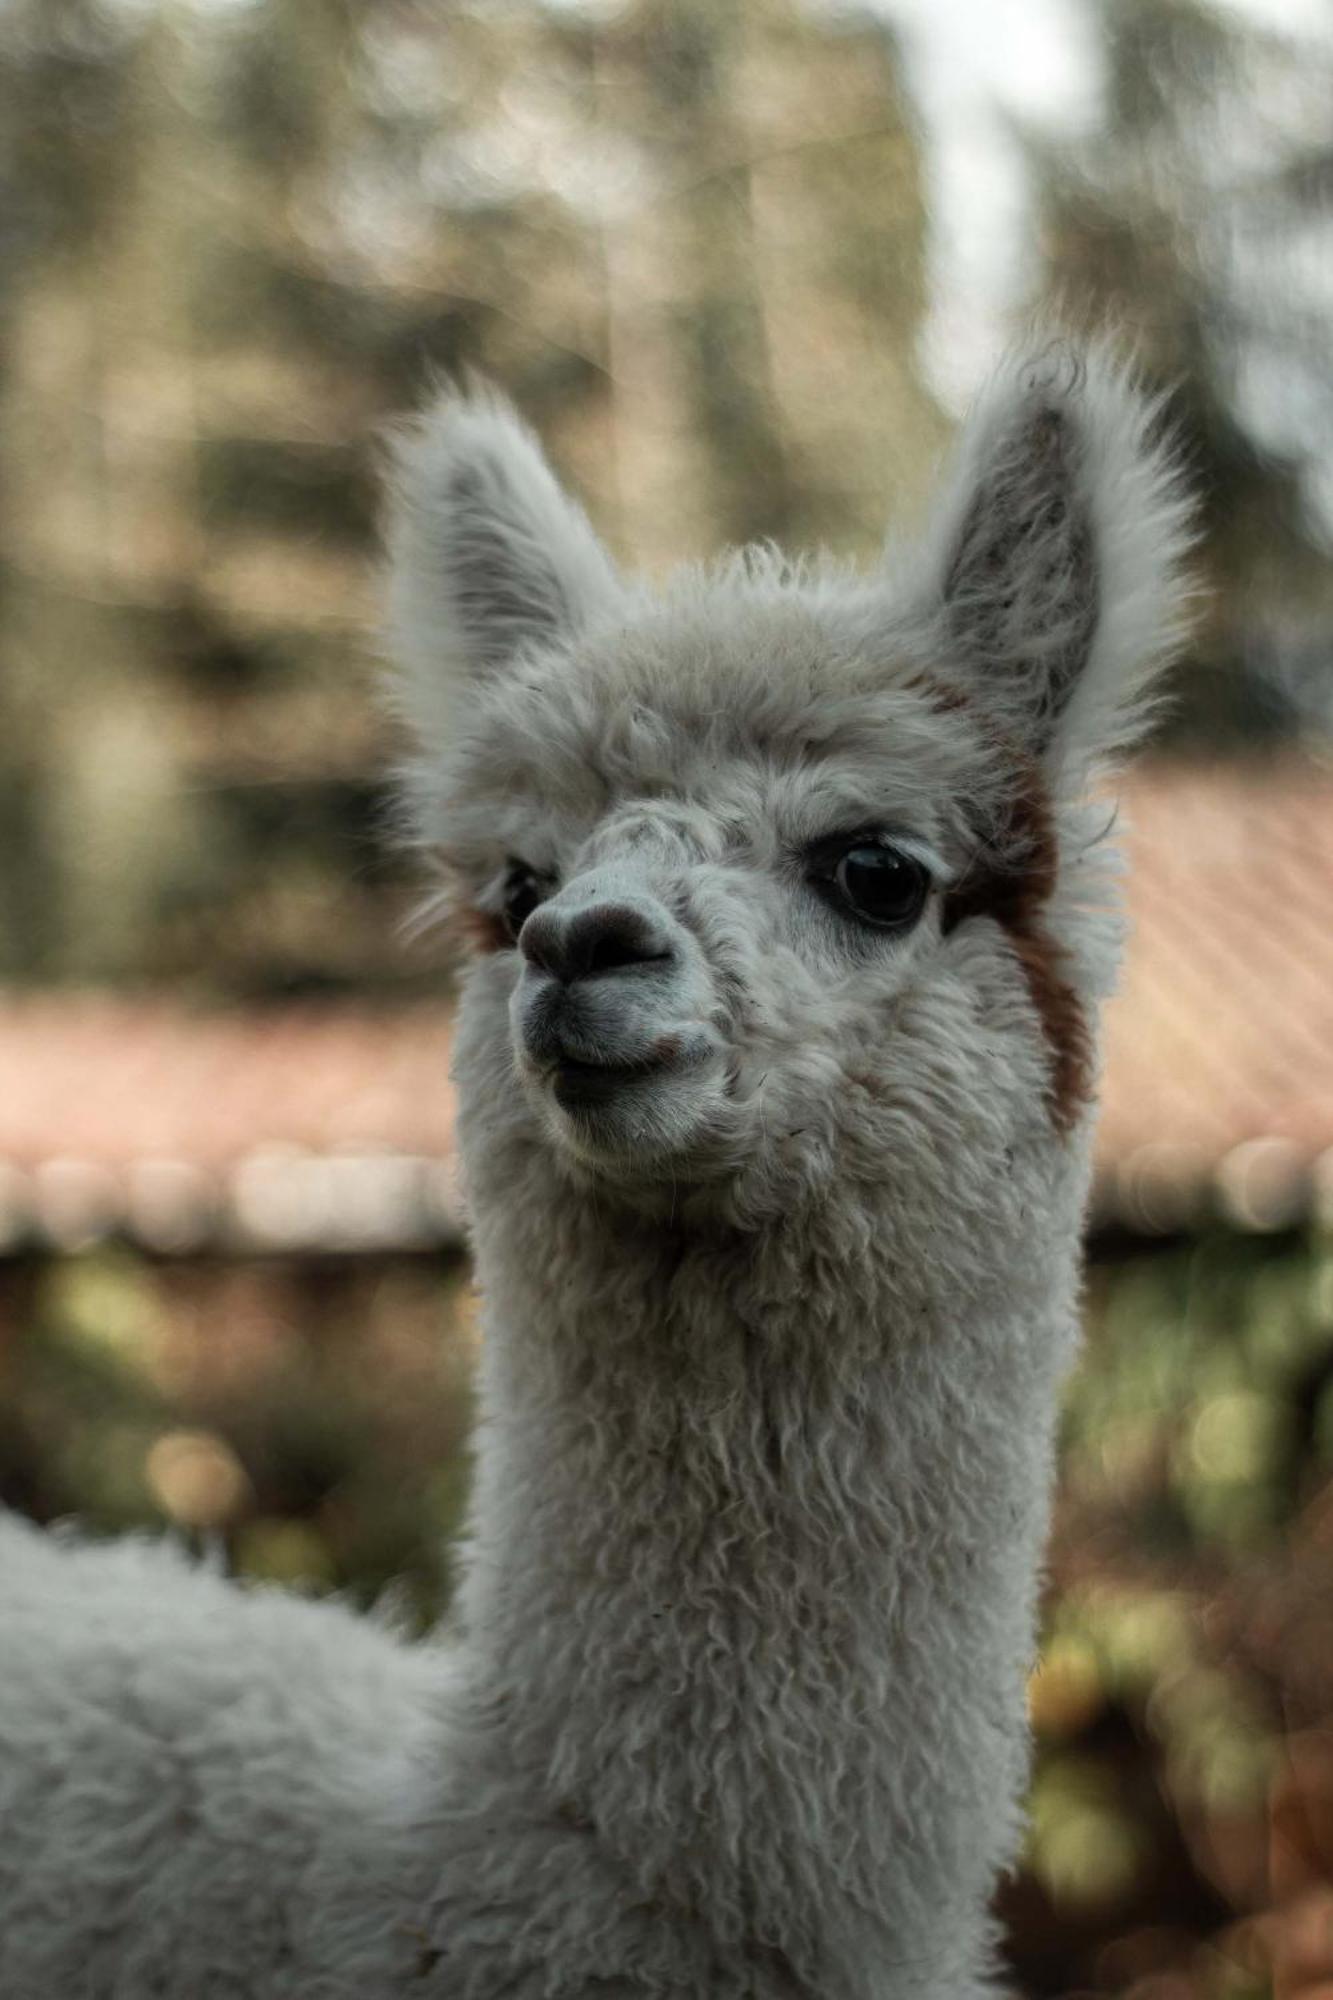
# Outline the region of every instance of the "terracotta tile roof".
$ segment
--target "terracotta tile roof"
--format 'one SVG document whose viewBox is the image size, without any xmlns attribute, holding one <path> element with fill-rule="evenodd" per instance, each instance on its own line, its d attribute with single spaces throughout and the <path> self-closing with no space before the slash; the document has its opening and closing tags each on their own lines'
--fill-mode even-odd
<svg viewBox="0 0 1333 2000">
<path fill-rule="evenodd" d="M 425 1246 L 457 1240 L 447 1014 L 438 1006 L 382 1014 L 360 1006 L 311 1005 L 200 1014 L 167 1000 L 47 992 L 0 1001 L 0 1245 L 34 1236 L 75 1244 L 120 1228 L 165 1251 L 216 1241 L 260 1248 Z M 1140 1228 L 1173 1228 L 1215 1204 L 1247 1226 L 1271 1227 L 1304 1212 L 1321 1187 L 1333 1195 L 1333 770 L 1296 762 L 1261 768 L 1143 769 L 1125 791 L 1132 935 L 1125 980 L 1110 1009 L 1098 1166 L 1098 1216 Z"/>
<path fill-rule="evenodd" d="M 123 1228 L 152 1247 L 171 1251 L 216 1241 L 257 1249 L 423 1247 L 459 1239 L 453 1180 L 449 1022 L 442 1007 L 419 1007 L 385 1016 L 363 1007 L 310 1005 L 199 1014 L 167 1000 L 48 991 L 0 1001 L 0 1245 L 35 1235 L 73 1246 Z"/>
<path fill-rule="evenodd" d="M 1098 1150 L 1103 1202 L 1129 1221 L 1163 1226 L 1186 1219 L 1210 1180 L 1234 1220 L 1269 1227 L 1304 1209 L 1316 1182 L 1327 1182 L 1333 1144 L 1333 767 L 1289 761 L 1251 767 L 1143 768 L 1124 789 L 1131 938 L 1120 992 L 1108 1008 L 1105 1081 Z"/>
<path fill-rule="evenodd" d="M 310 1150 L 397 1150 L 444 1157 L 451 1149 L 450 1031 L 443 1008 L 423 1006 L 382 1016 L 365 1007 L 310 1004 L 198 1014 L 168 1000 L 52 991 L 0 1002 L 0 1156 L 29 1167 L 57 1153 L 118 1167 L 143 1156 L 183 1160 L 212 1171 L 228 1167 L 259 1145 L 276 1142 Z"/>
</svg>

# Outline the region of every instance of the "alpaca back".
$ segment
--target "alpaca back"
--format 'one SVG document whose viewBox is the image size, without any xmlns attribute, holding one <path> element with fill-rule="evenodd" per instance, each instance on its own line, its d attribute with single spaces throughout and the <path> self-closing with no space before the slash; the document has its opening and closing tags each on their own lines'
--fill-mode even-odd
<svg viewBox="0 0 1333 2000">
<path fill-rule="evenodd" d="M 406 1923 L 426 1847 L 415 1821 L 432 1761 L 433 1707 L 448 1668 L 441 1652 L 406 1645 L 337 1604 L 308 1602 L 273 1590 L 244 1590 L 146 1538 L 83 1544 L 0 1520 L 0 1567 L 5 1589 L 0 1707 L 0 1988 L 2 2000 L 296 2000 L 363 2000 L 404 1986 L 421 1952 Z"/>
</svg>

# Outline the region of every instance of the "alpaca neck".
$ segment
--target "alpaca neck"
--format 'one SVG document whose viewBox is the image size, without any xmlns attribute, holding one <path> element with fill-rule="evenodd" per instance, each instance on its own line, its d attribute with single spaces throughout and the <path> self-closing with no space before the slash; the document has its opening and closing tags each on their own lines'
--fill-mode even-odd
<svg viewBox="0 0 1333 2000">
<path fill-rule="evenodd" d="M 1020 1684 L 1031 1647 L 1033 1580 L 1046 1509 L 1054 1386 L 1071 1311 L 1075 1206 L 1042 1260 L 996 1237 L 989 1285 L 978 1283 L 975 1242 L 964 1283 L 945 1255 L 929 1268 L 884 1249 L 841 1207 L 747 1235 L 688 1235 L 563 1197 L 556 1209 L 523 1204 L 479 1234 L 479 1271 L 488 1314 L 472 1557 L 462 1607 L 480 1683 L 503 1712 L 505 1753 L 546 1800 L 617 1842 L 647 1891 L 737 1922 L 747 1909 L 766 1937 L 787 1923 L 807 1945 L 841 1905 L 861 1926 L 898 1925 L 924 1895 L 939 1909 L 942 1883 L 979 1895 L 1013 1842 L 1013 1801 L 1025 1765 Z M 1008 1800 L 1002 1828 L 978 1829 L 978 1780 Z"/>
</svg>

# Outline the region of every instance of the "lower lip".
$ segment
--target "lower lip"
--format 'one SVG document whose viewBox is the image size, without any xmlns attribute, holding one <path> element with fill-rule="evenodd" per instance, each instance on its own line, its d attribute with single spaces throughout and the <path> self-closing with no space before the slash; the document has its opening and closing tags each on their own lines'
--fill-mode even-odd
<svg viewBox="0 0 1333 2000">
<path fill-rule="evenodd" d="M 661 1064 L 615 1066 L 570 1063 L 560 1065 L 551 1072 L 551 1091 L 562 1108 L 585 1108 L 604 1104 L 630 1087 L 660 1073 Z"/>
</svg>

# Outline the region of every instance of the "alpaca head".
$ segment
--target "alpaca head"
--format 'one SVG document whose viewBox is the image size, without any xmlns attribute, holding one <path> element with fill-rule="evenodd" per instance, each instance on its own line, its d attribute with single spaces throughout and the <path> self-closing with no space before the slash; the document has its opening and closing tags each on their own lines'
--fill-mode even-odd
<svg viewBox="0 0 1333 2000">
<path fill-rule="evenodd" d="M 391 588 L 400 699 L 416 743 L 406 780 L 414 833 L 440 861 L 445 907 L 474 954 L 461 1000 L 459 1079 L 466 1145 L 525 1148 L 610 1199 L 690 1201 L 744 1216 L 783 1211 L 830 1180 L 920 1179 L 941 1156 L 965 1154 L 976 1174 L 1002 1173 L 1020 1148 L 1060 1149 L 1082 1121 L 1092 1082 L 1092 1013 L 1114 957 L 1095 857 L 1107 823 L 1087 806 L 1089 777 L 1132 737 L 1180 622 L 1185 510 L 1150 407 L 1109 359 L 1051 349 L 1005 367 L 967 425 L 950 490 L 924 543 L 870 575 L 748 551 L 649 591 L 623 580 L 510 408 L 486 395 L 443 400 L 398 445 Z"/>
</svg>

